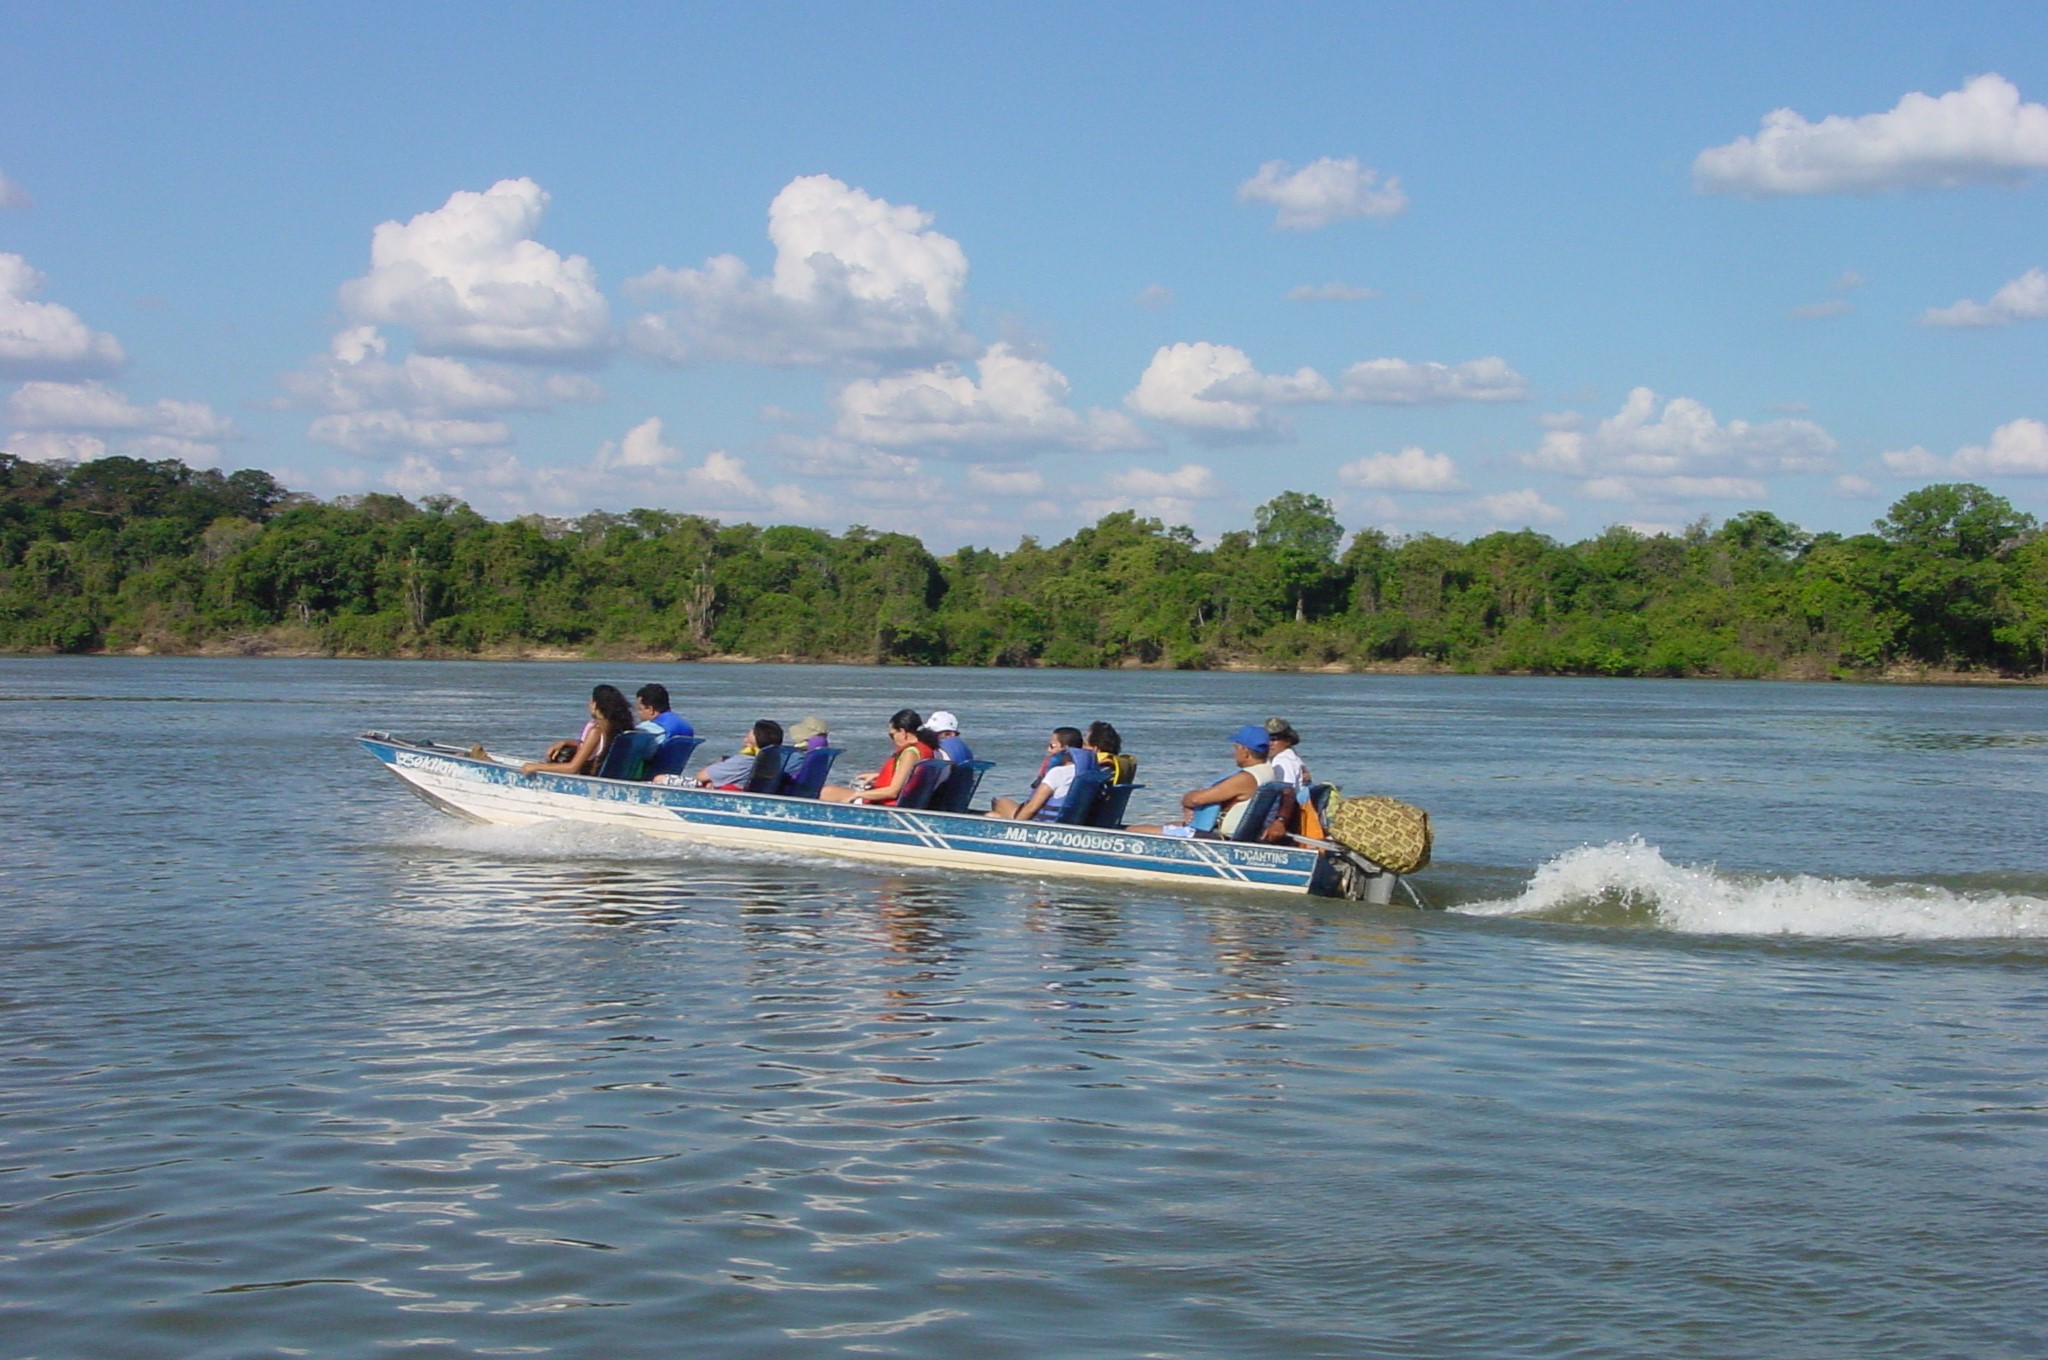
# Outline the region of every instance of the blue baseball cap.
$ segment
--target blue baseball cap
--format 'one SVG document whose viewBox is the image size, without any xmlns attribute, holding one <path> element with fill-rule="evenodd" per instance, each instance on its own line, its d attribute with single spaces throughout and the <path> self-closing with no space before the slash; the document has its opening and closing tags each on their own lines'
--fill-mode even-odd
<svg viewBox="0 0 2048 1360">
<path fill-rule="evenodd" d="M 1237 729 L 1230 739 L 1233 743 L 1262 754 L 1270 749 L 1269 735 L 1263 726 L 1249 724 Z"/>
</svg>

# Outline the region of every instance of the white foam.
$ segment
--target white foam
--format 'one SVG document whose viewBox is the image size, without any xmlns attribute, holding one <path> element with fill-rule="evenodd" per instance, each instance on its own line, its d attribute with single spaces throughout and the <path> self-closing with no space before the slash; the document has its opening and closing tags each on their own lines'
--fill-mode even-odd
<svg viewBox="0 0 2048 1360">
<path fill-rule="evenodd" d="M 1747 876 L 1721 873 L 1714 868 L 1673 864 L 1638 837 L 1627 841 L 1579 848 L 1540 864 L 1525 891 L 1512 899 L 1465 904 L 1455 909 L 1472 914 L 1595 921 L 1642 920 L 1685 933 L 1850 938 L 1943 939 L 2000 938 L 2048 938 L 2048 899 L 2001 892 L 1960 892 L 1927 883 L 1874 884 L 1853 878 Z"/>
</svg>

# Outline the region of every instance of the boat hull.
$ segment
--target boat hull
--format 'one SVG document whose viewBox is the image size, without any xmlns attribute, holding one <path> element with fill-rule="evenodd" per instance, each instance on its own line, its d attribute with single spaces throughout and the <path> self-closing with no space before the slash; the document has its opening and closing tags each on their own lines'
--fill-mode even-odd
<svg viewBox="0 0 2048 1360">
<path fill-rule="evenodd" d="M 1348 874 L 1326 852 L 1290 846 L 1174 838 L 1133 832 L 680 787 L 552 773 L 521 775 L 516 766 L 438 745 L 373 733 L 359 737 L 360 744 L 423 800 L 455 816 L 480 823 L 514 825 L 557 821 L 625 828 L 664 838 L 735 849 L 832 856 L 902 867 L 923 866 L 1168 886 L 1205 885 L 1295 894 L 1347 895 L 1381 903 L 1390 899 L 1395 877 L 1354 861 Z"/>
</svg>

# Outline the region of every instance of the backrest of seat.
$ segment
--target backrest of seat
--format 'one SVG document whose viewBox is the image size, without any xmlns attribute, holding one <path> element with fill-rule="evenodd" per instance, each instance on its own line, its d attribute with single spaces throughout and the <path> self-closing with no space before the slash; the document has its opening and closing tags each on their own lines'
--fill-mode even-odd
<svg viewBox="0 0 2048 1360">
<path fill-rule="evenodd" d="M 828 779 L 831 768 L 843 748 L 823 747 L 796 752 L 785 770 L 780 791 L 787 796 L 815 799 L 819 797 Z"/>
<path fill-rule="evenodd" d="M 995 762 L 983 760 L 976 760 L 961 764 L 955 763 L 928 805 L 932 810 L 962 813 L 969 811 L 972 800 L 982 778 Z"/>
<path fill-rule="evenodd" d="M 1088 824 L 1108 829 L 1122 828 L 1131 795 L 1135 790 L 1145 786 L 1133 783 L 1109 784 L 1098 799 Z"/>
<path fill-rule="evenodd" d="M 762 748 L 757 754 L 753 768 L 743 790 L 749 793 L 775 793 L 780 787 L 788 747 L 778 744 Z"/>
<path fill-rule="evenodd" d="M 1267 823 L 1271 818 L 1282 795 L 1289 790 L 1290 785 L 1279 781 L 1269 781 L 1260 785 L 1248 802 L 1243 815 L 1230 839 L 1234 841 L 1256 841 L 1260 839 Z"/>
<path fill-rule="evenodd" d="M 1055 821 L 1061 824 L 1089 824 L 1104 789 L 1108 787 L 1109 771 L 1099 766 L 1091 764 L 1083 769 L 1078 769 L 1067 791 Z"/>
<path fill-rule="evenodd" d="M 626 780 L 640 780 L 646 778 L 646 767 L 648 760 L 654 753 L 659 739 L 653 734 L 632 730 L 614 737 L 597 770 L 598 777 Z"/>
<path fill-rule="evenodd" d="M 691 756 L 702 743 L 703 737 L 670 737 L 658 747 L 647 763 L 646 773 L 649 778 L 659 775 L 686 773 Z"/>
<path fill-rule="evenodd" d="M 925 809 L 951 767 L 951 762 L 936 758 L 917 761 L 893 805 L 903 808 Z"/>
</svg>

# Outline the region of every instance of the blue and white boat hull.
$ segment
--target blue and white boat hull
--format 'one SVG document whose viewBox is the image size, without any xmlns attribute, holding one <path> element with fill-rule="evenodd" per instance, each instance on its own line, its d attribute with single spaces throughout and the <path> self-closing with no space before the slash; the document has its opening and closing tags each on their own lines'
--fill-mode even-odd
<svg viewBox="0 0 2048 1360">
<path fill-rule="evenodd" d="M 824 854 L 903 867 L 956 868 L 1170 886 L 1201 884 L 1275 892 L 1353 897 L 1383 904 L 1391 900 L 1395 877 L 1362 860 L 1304 847 L 1145 835 L 1125 831 L 691 788 L 551 773 L 520 775 L 518 765 L 431 743 L 372 733 L 358 738 L 363 747 L 425 801 L 470 821 L 510 825 L 560 821 L 624 828 L 704 845 L 783 853 Z"/>
</svg>

